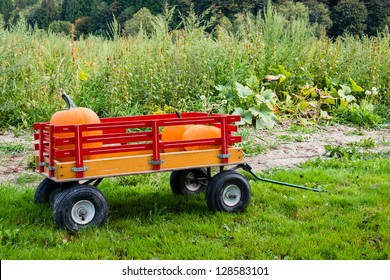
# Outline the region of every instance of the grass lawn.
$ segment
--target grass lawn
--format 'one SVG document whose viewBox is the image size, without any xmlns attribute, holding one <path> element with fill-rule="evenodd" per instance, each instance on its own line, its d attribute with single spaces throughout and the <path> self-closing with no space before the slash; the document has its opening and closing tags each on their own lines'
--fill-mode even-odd
<svg viewBox="0 0 390 280">
<path fill-rule="evenodd" d="M 106 179 L 99 187 L 107 198 L 110 208 L 109 220 L 101 228 L 89 228 L 72 235 L 65 230 L 55 230 L 51 207 L 33 204 L 34 187 L 0 185 L 0 259 L 157 259 L 183 259 L 187 260 L 214 259 L 270 259 L 339 259 L 362 260 L 390 259 L 390 156 L 388 152 L 380 154 L 327 160 L 316 159 L 301 165 L 299 169 L 286 170 L 274 169 L 260 175 L 267 178 L 321 188 L 328 192 L 318 193 L 256 181 L 246 172 L 252 188 L 252 198 L 248 209 L 242 214 L 214 213 L 207 208 L 204 194 L 192 197 L 173 196 L 169 186 L 169 173 L 163 173 Z"/>
</svg>

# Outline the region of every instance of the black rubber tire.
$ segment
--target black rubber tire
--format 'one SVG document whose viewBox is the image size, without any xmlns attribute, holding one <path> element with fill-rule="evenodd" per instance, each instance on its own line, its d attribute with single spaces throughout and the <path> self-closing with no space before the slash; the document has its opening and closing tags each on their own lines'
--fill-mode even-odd
<svg viewBox="0 0 390 280">
<path fill-rule="evenodd" d="M 51 193 L 49 197 L 49 201 L 51 206 L 54 207 L 54 204 L 58 197 L 63 191 L 65 189 L 59 188 L 56 189 Z"/>
<path fill-rule="evenodd" d="M 63 219 L 58 219 L 60 218 L 56 217 L 55 213 L 58 213 L 58 206 L 59 202 L 63 199 L 63 197 L 67 195 L 72 189 L 77 187 L 77 185 L 75 185 L 61 190 L 58 194 L 50 198 L 53 200 L 52 204 L 54 221 L 57 228 L 60 229 L 64 228 Z"/>
<path fill-rule="evenodd" d="M 108 217 L 108 204 L 104 196 L 98 188 L 88 185 L 78 185 L 66 189 L 60 194 L 54 202 L 53 213 L 54 220 L 57 228 L 65 228 L 71 232 L 76 232 L 81 229 L 93 226 L 100 226 L 104 224 Z M 84 215 L 78 213 L 80 210 L 84 211 Z"/>
<path fill-rule="evenodd" d="M 177 195 L 193 195 L 198 194 L 205 191 L 209 181 L 206 169 L 188 169 L 186 170 L 180 170 L 172 172 L 170 178 L 170 185 L 173 193 Z"/>
<path fill-rule="evenodd" d="M 219 173 L 212 178 L 207 189 L 206 198 L 207 204 L 210 210 L 214 211 L 237 212 L 241 212 L 245 210 L 249 204 L 251 196 L 251 191 L 250 186 L 247 180 L 244 176 L 239 173 L 235 171 L 231 171 L 227 170 Z"/>
<path fill-rule="evenodd" d="M 48 178 L 45 178 L 38 186 L 35 192 L 34 197 L 34 203 L 39 204 L 49 204 L 50 202 L 50 196 L 54 190 L 61 188 L 60 187 L 62 186 L 60 184 Z"/>
</svg>

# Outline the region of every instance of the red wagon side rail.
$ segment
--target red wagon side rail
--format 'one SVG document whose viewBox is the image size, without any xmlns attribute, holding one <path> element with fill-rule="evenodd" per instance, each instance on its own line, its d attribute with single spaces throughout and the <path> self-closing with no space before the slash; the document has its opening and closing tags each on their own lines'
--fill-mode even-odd
<svg viewBox="0 0 390 280">
<path fill-rule="evenodd" d="M 241 143 L 241 136 L 232 134 L 238 130 L 234 123 L 240 120 L 240 116 L 220 114 L 209 115 L 205 113 L 196 112 L 182 113 L 182 118 L 178 118 L 176 114 L 168 114 L 106 118 L 101 118 L 99 124 L 59 125 L 54 125 L 44 122 L 34 124 L 35 152 L 37 171 L 56 181 L 65 181 L 123 175 L 135 173 L 141 173 L 207 166 L 217 166 L 243 163 L 241 148 L 233 147 L 234 143 Z M 212 125 L 221 128 L 221 137 L 214 138 L 172 141 L 161 141 L 161 132 L 164 126 L 191 125 L 197 124 Z M 187 146 L 217 145 L 215 149 L 184 151 Z M 183 151 L 167 153 L 163 151 L 170 148 L 182 148 Z"/>
</svg>

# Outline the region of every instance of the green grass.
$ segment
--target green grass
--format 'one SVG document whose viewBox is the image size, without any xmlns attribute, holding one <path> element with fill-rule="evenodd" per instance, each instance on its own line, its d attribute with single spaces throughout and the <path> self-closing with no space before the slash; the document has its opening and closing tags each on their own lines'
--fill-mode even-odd
<svg viewBox="0 0 390 280">
<path fill-rule="evenodd" d="M 33 203 L 34 188 L 18 185 L 0 186 L 0 259 L 200 259 L 378 259 L 390 259 L 390 253 L 390 157 L 388 152 L 380 155 L 367 155 L 363 157 L 321 160 L 316 159 L 303 164 L 301 168 L 287 171 L 279 169 L 268 170 L 262 177 L 320 188 L 328 191 L 323 193 L 312 192 L 256 181 L 248 175 L 252 190 L 252 200 L 247 210 L 242 214 L 216 213 L 208 211 L 203 194 L 192 197 L 179 197 L 172 194 L 168 184 L 170 174 L 164 173 L 107 179 L 99 186 L 110 204 L 110 216 L 108 222 L 100 228 L 89 228 L 72 235 L 64 230 L 55 230 L 51 208 Z"/>
<path fill-rule="evenodd" d="M 0 151 L 6 153 L 10 154 L 15 153 L 22 153 L 27 151 L 27 149 L 24 144 L 18 143 L 13 143 L 2 141 L 4 142 L 0 142 Z"/>
</svg>

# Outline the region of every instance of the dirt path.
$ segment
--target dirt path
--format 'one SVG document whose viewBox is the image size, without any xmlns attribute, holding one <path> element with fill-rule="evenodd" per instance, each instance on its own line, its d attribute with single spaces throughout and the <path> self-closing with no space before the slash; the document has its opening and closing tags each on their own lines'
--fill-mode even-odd
<svg viewBox="0 0 390 280">
<path fill-rule="evenodd" d="M 386 151 L 390 150 L 390 129 L 376 130 L 361 130 L 341 125 L 334 125 L 329 127 L 316 128 L 304 128 L 284 126 L 279 126 L 274 129 L 269 131 L 263 130 L 255 131 L 251 130 L 244 138 L 244 143 L 249 151 L 253 151 L 252 155 L 245 157 L 245 161 L 252 166 L 255 171 L 262 171 L 276 167 L 289 168 L 295 167 L 311 158 L 321 157 L 325 157 L 325 145 L 329 144 L 334 146 L 343 145 L 352 142 L 357 142 L 367 140 L 376 144 L 371 150 L 376 151 Z M 33 136 L 28 134 L 15 135 L 12 131 L 0 132 L 0 155 L 1 159 L 0 170 L 0 184 L 25 185 L 35 186 L 42 178 L 33 172 L 29 164 L 33 162 Z"/>
<path fill-rule="evenodd" d="M 295 167 L 304 162 L 312 158 L 325 157 L 325 145 L 344 146 L 348 143 L 355 143 L 365 141 L 376 143 L 374 147 L 367 149 L 376 152 L 390 150 L 390 129 L 376 130 L 358 130 L 354 128 L 341 125 L 334 125 L 329 127 L 324 127 L 308 133 L 304 131 L 293 132 L 287 127 L 279 126 L 276 130 L 270 131 L 263 131 L 255 132 L 256 140 L 254 144 L 261 145 L 267 145 L 273 147 L 263 153 L 246 157 L 245 161 L 252 166 L 255 171 L 262 171 L 277 167 L 288 168 Z"/>
<path fill-rule="evenodd" d="M 33 136 L 25 134 L 14 133 L 11 131 L 0 131 L 0 155 L 1 159 L 0 166 L 0 183 L 5 184 L 16 184 L 17 178 L 21 178 L 23 175 L 27 175 L 33 178 L 34 174 L 31 168 L 28 167 L 30 161 L 32 163 L 33 155 Z"/>
</svg>

